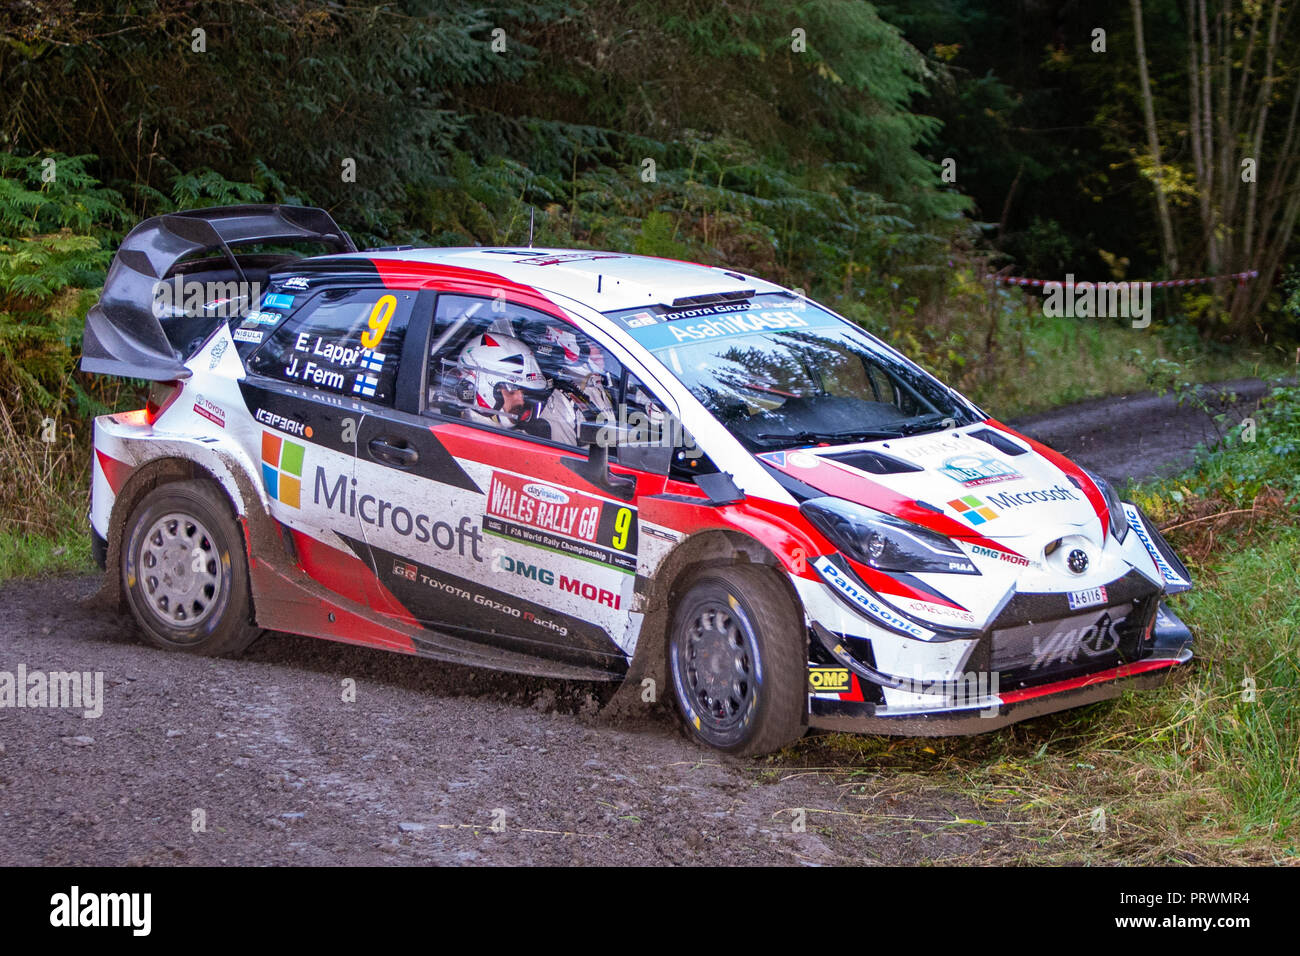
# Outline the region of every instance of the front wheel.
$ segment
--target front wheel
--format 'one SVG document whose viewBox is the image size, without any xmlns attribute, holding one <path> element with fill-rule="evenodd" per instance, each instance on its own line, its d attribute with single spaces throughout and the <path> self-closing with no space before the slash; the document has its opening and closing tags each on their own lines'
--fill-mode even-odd
<svg viewBox="0 0 1300 956">
<path fill-rule="evenodd" d="M 250 625 L 251 601 L 243 539 L 221 487 L 209 479 L 169 483 L 152 490 L 137 506 L 124 526 L 121 568 L 123 588 L 130 610 L 149 642 L 159 647 L 207 655 L 232 654 L 244 650 L 261 631 Z"/>
<path fill-rule="evenodd" d="M 679 602 L 667 644 L 668 666 L 676 698 L 691 735 L 710 747 L 738 755 L 762 754 L 777 750 L 802 736 L 806 694 L 806 641 L 802 620 L 773 570 L 753 565 L 736 565 L 706 571 L 697 576 Z"/>
</svg>

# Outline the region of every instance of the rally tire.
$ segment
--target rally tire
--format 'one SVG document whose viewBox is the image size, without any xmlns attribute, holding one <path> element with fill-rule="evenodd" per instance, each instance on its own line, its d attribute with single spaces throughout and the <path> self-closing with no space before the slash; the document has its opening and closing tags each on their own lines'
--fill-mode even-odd
<svg viewBox="0 0 1300 956">
<path fill-rule="evenodd" d="M 706 746 L 741 757 L 774 752 L 802 737 L 805 729 L 807 651 L 803 619 L 774 570 L 754 565 L 736 565 L 701 571 L 679 597 L 667 643 L 667 671 L 688 734 Z"/>
<path fill-rule="evenodd" d="M 252 623 L 251 600 L 243 538 L 223 489 L 212 480 L 192 480 L 161 485 L 144 496 L 124 525 L 120 573 L 128 605 L 147 642 L 160 648 L 210 656 L 238 654 L 261 633 Z"/>
</svg>

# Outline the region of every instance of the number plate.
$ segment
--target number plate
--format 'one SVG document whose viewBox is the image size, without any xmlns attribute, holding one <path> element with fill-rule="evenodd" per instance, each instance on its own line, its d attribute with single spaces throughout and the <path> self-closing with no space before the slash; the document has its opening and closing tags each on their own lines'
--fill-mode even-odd
<svg viewBox="0 0 1300 956">
<path fill-rule="evenodd" d="M 1068 592 L 1069 606 L 1071 610 L 1076 610 L 1106 603 L 1107 599 L 1107 593 L 1104 585 L 1093 588 Z"/>
</svg>

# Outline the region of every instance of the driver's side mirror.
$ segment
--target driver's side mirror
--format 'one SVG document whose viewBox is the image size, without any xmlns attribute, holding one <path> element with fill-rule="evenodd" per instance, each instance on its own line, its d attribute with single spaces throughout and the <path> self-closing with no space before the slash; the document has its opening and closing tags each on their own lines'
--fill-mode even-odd
<svg viewBox="0 0 1300 956">
<path fill-rule="evenodd" d="M 616 444 L 622 449 L 634 446 L 623 444 L 630 439 L 631 430 L 616 423 L 584 421 L 578 425 L 577 440 L 579 445 L 588 448 L 588 458 L 566 457 L 562 459 L 563 464 L 592 484 L 624 500 L 631 500 L 635 494 L 636 482 L 635 478 L 612 474 L 609 465 L 609 447 Z M 624 456 L 620 450 L 620 463 L 629 464 L 622 460 Z"/>
</svg>

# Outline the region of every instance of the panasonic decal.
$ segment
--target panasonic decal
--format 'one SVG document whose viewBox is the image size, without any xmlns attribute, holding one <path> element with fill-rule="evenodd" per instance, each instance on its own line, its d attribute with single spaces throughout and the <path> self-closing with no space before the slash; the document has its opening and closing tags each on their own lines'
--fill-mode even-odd
<svg viewBox="0 0 1300 956">
<path fill-rule="evenodd" d="M 921 627 L 893 612 L 854 582 L 826 556 L 822 556 L 812 564 L 826 581 L 868 615 L 892 629 L 903 632 L 918 639 L 927 640 L 934 636 L 933 632 Z"/>
<path fill-rule="evenodd" d="M 1162 556 L 1150 536 L 1136 508 L 1125 503 L 1123 507 L 1130 526 L 1150 555 L 1160 573 L 1166 582 L 1173 585 L 1190 585 L 1190 582 L 1177 573 Z"/>
</svg>

